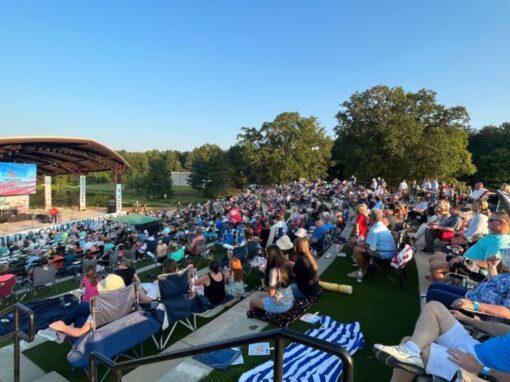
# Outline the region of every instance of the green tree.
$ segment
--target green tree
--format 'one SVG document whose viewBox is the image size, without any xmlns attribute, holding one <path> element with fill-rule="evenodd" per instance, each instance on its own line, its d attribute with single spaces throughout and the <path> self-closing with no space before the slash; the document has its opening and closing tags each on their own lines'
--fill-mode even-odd
<svg viewBox="0 0 510 382">
<path fill-rule="evenodd" d="M 243 151 L 246 159 L 242 162 L 238 162 L 239 166 L 236 171 L 242 171 L 247 178 L 249 182 L 268 184 L 284 183 L 301 178 L 314 179 L 323 177 L 327 174 L 333 141 L 327 136 L 324 128 L 320 126 L 315 117 L 302 117 L 296 112 L 287 112 L 279 115 L 271 122 L 264 122 L 260 129 L 244 127 L 238 137 L 239 150 Z"/>
<path fill-rule="evenodd" d="M 415 93 L 406 92 L 400 87 L 376 86 L 361 93 L 356 93 L 341 105 L 342 109 L 336 116 L 338 123 L 335 129 L 337 136 L 333 150 L 333 157 L 338 176 L 345 177 L 355 172 L 360 180 L 368 180 L 374 176 L 382 176 L 391 184 L 396 184 L 405 178 L 419 179 L 424 178 L 452 179 L 463 174 L 471 174 L 476 170 L 471 160 L 471 155 L 467 149 L 469 116 L 464 107 L 459 106 L 448 108 L 436 102 L 436 92 L 423 89 Z"/>
<path fill-rule="evenodd" d="M 195 149 L 189 154 L 189 158 L 191 165 L 191 173 L 189 179 L 189 184 L 194 188 L 203 192 L 206 197 L 217 198 L 229 195 L 235 192 L 234 171 L 229 160 L 228 154 L 216 145 L 206 144 Z"/>
<path fill-rule="evenodd" d="M 510 179 L 510 123 L 504 123 L 499 126 L 486 126 L 477 131 L 472 131 L 469 138 L 469 149 L 472 154 L 474 162 L 478 170 L 470 179 L 470 182 L 481 181 L 490 186 L 495 187 L 499 187 L 501 183 L 508 183 Z"/>
<path fill-rule="evenodd" d="M 152 153 L 149 165 L 149 172 L 142 179 L 144 183 L 140 186 L 148 198 L 163 198 L 164 193 L 168 196 L 172 195 L 172 189 L 171 166 L 168 165 L 168 160 L 167 155 L 159 153 L 158 154 Z"/>
</svg>

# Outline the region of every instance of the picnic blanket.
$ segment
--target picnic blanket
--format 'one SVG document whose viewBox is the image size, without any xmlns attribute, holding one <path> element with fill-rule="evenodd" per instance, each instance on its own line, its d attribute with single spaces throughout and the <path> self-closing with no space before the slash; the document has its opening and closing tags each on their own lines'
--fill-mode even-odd
<svg viewBox="0 0 510 382">
<path fill-rule="evenodd" d="M 319 297 L 321 293 L 321 291 L 318 295 L 310 296 L 303 299 L 295 299 L 292 308 L 286 312 L 282 313 L 270 313 L 266 311 L 260 310 L 253 310 L 246 313 L 248 318 L 253 318 L 272 323 L 280 327 L 285 327 L 293 322 L 305 312 L 310 306 L 316 302 Z"/>
<path fill-rule="evenodd" d="M 285 348 L 283 362 L 283 381 L 316 382 L 327 382 L 337 381 L 341 375 L 343 371 L 342 361 L 337 357 L 326 352 L 320 351 L 304 345 L 296 343 L 292 343 Z M 364 338 L 361 332 L 359 322 L 347 323 L 346 324 L 338 322 L 328 316 L 321 316 L 320 321 L 321 327 L 317 329 L 310 329 L 305 333 L 309 336 L 327 341 L 342 346 L 352 355 L 359 349 L 364 347 Z M 242 374 L 239 380 L 241 382 L 266 382 L 273 381 L 273 361 L 268 361 Z"/>
</svg>

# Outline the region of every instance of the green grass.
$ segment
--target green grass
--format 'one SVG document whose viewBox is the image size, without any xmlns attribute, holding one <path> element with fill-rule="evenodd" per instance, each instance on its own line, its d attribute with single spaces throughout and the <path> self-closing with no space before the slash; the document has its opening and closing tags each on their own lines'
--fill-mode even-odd
<svg viewBox="0 0 510 382">
<path fill-rule="evenodd" d="M 203 203 L 208 200 L 198 191 L 188 186 L 174 186 L 172 189 L 174 193 L 172 197 L 164 199 L 162 194 L 160 198 L 148 199 L 145 195 L 138 193 L 133 189 L 123 186 L 123 206 L 130 207 L 137 201 L 142 205 L 146 204 L 149 207 L 160 207 L 167 208 L 176 207 L 180 201 L 182 205 Z M 108 200 L 113 200 L 115 196 L 115 185 L 102 183 L 100 184 L 87 184 L 86 188 L 87 198 L 87 205 L 104 207 Z M 77 203 L 79 190 L 79 185 L 62 185 L 58 186 L 53 186 L 53 202 L 57 205 L 73 205 Z M 31 199 L 31 205 L 42 205 L 43 201 L 43 188 L 39 187 L 36 194 Z"/>
<path fill-rule="evenodd" d="M 389 380 L 391 376 L 391 369 L 378 362 L 374 357 L 371 350 L 374 343 L 397 344 L 403 336 L 411 334 L 420 309 L 416 266 L 413 260 L 408 267 L 406 280 L 402 289 L 398 288 L 387 276 L 394 276 L 393 271 L 386 270 L 375 279 L 359 284 L 354 280 L 346 278 L 346 274 L 352 270 L 350 255 L 346 258 L 337 258 L 321 276 L 321 280 L 331 282 L 354 285 L 353 295 L 348 295 L 325 291 L 316 304 L 309 308 L 309 312 L 319 312 L 330 316 L 341 322 L 348 322 L 359 321 L 365 338 L 365 348 L 360 350 L 354 355 L 355 381 L 378 381 Z M 247 345 L 243 349 L 245 365 L 231 367 L 225 372 L 215 370 L 202 380 L 206 382 L 237 381 L 242 373 L 264 362 L 268 359 L 247 356 Z M 298 320 L 289 327 L 300 332 L 305 332 L 311 326 Z M 265 330 L 275 328 L 270 324 Z"/>
</svg>

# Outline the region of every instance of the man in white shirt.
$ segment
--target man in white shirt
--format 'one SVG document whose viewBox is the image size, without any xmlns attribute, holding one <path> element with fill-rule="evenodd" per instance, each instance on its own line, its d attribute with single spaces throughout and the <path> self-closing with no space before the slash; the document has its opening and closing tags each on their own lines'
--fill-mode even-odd
<svg viewBox="0 0 510 382">
<path fill-rule="evenodd" d="M 408 189 L 408 186 L 405 179 L 400 183 L 399 188 L 399 190 L 404 193 L 407 193 Z"/>
<path fill-rule="evenodd" d="M 488 190 L 483 187 L 483 183 L 482 182 L 478 182 L 474 184 L 474 189 L 469 196 L 470 199 L 474 201 L 477 200 L 478 200 L 484 196 L 487 191 Z"/>
</svg>

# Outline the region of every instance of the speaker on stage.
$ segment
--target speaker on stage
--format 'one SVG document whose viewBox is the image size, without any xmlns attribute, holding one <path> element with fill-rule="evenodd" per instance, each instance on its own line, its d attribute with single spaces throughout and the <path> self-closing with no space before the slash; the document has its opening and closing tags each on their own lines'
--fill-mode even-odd
<svg viewBox="0 0 510 382">
<path fill-rule="evenodd" d="M 116 212 L 116 204 L 114 200 L 109 200 L 106 205 L 106 209 L 107 213 L 111 214 Z"/>
</svg>

